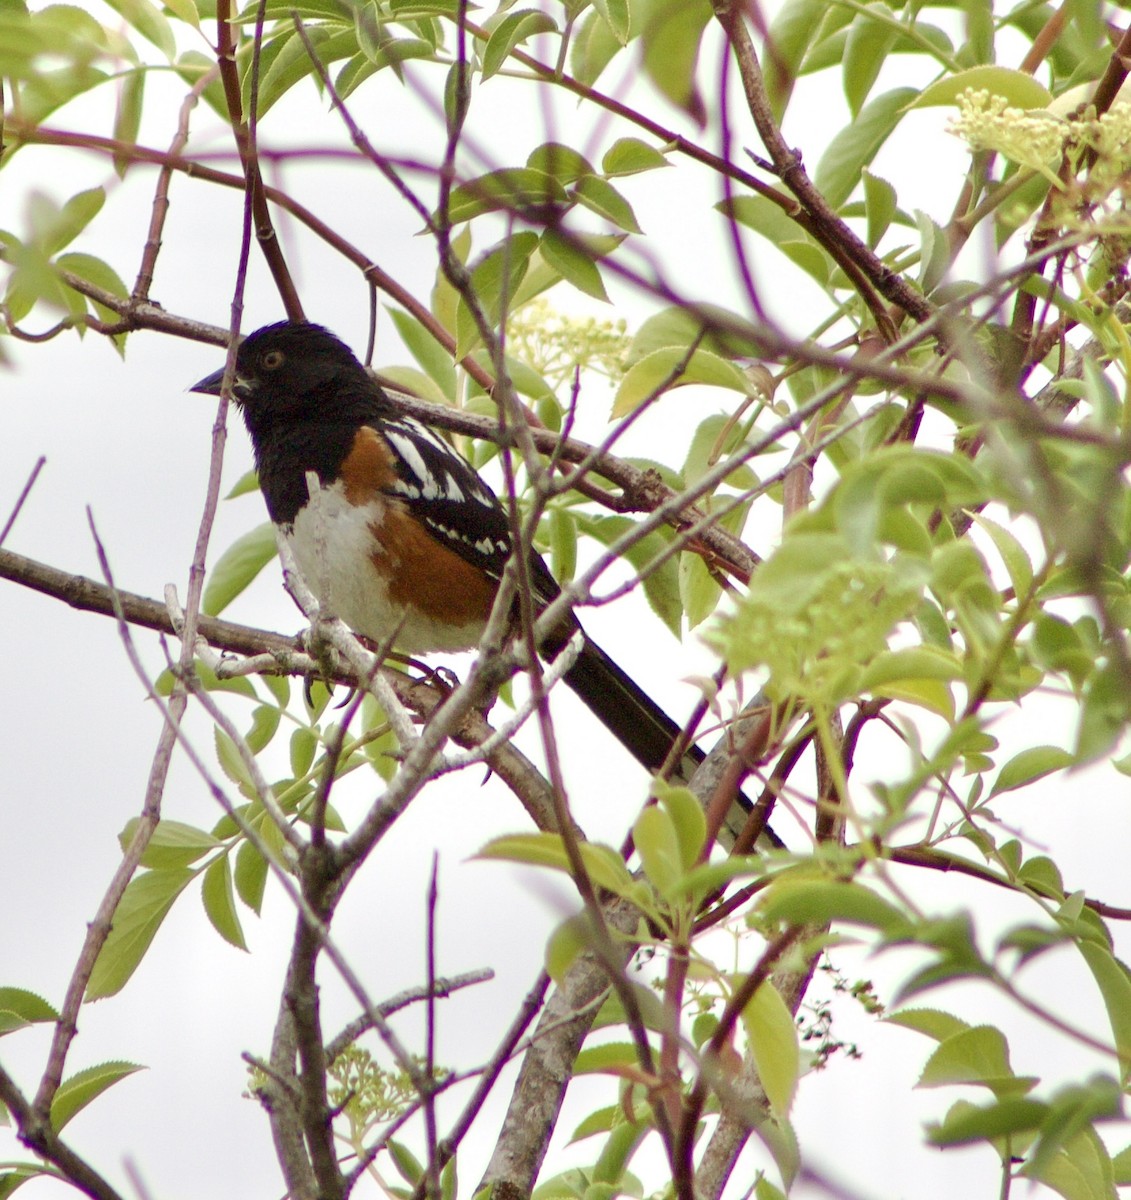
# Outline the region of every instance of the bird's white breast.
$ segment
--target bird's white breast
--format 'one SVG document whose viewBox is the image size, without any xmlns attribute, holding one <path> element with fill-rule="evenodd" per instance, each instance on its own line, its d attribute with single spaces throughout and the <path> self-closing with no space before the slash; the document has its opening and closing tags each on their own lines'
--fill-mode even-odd
<svg viewBox="0 0 1131 1200">
<path fill-rule="evenodd" d="M 301 575 L 328 615 L 337 616 L 358 633 L 377 643 L 384 643 L 399 629 L 393 645 L 408 654 L 466 650 L 477 643 L 484 627 L 479 621 L 456 627 L 432 619 L 415 608 L 396 601 L 390 594 L 389 575 L 378 569 L 378 560 L 394 574 L 398 565 L 380 541 L 380 532 L 390 505 L 398 502 L 378 496 L 363 506 L 348 503 L 341 481 L 314 491 L 308 504 L 298 512 L 288 539 Z"/>
</svg>

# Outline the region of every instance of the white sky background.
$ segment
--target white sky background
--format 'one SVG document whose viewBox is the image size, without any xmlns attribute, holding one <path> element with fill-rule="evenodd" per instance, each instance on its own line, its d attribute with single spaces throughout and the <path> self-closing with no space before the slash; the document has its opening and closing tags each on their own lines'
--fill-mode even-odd
<svg viewBox="0 0 1131 1200">
<path fill-rule="evenodd" d="M 31 988 L 58 1004 L 83 935 L 118 858 L 117 832 L 139 809 L 160 720 L 127 664 L 113 623 L 7 584 L 0 588 L 0 647 L 9 682 L 0 694 L 0 750 L 8 769 L 0 868 L 5 895 L 25 898 L 0 921 L 0 984 Z M 171 580 L 183 593 L 202 505 L 214 404 L 184 389 L 223 361 L 221 351 L 144 332 L 131 336 L 125 363 L 96 334 L 28 347 L 6 340 L 16 365 L 1 381 L 0 519 L 41 452 L 49 460 L 6 547 L 90 577 L 99 574 L 84 510 L 91 507 L 119 586 L 156 597 Z M 266 1052 L 294 920 L 277 887 L 269 883 L 263 919 L 244 918 L 251 955 L 224 945 L 204 919 L 194 890 L 174 907 L 145 962 L 121 996 L 84 1009 L 70 1071 L 115 1057 L 148 1064 L 149 1070 L 119 1084 L 67 1127 L 69 1141 L 130 1195 L 121 1164 L 130 1158 L 154 1197 L 276 1197 L 282 1188 L 264 1114 L 240 1094 L 246 1082 L 240 1051 Z M 539 967 L 546 933 L 572 902 L 568 888 L 544 875 L 468 859 L 494 833 L 527 827 L 511 795 L 475 771 L 428 788 L 394 830 L 342 907 L 334 931 L 378 999 L 423 982 L 424 899 L 432 848 L 440 852 L 439 969 L 444 975 L 490 965 L 498 978 L 441 1004 L 439 1060 L 469 1064 L 487 1057 Z M 862 1018 L 852 1004 L 839 1004 L 836 1032 L 866 1052 L 802 1083 L 794 1117 L 808 1164 L 862 1197 L 943 1199 L 962 1189 L 997 1190 L 992 1155 L 984 1150 L 937 1153 L 921 1146 L 921 1122 L 942 1116 L 959 1091 L 910 1091 L 933 1043 Z M 1125 904 L 1126 782 L 1101 788 L 1078 776 L 1000 803 L 999 812 L 1054 848 L 1070 885 Z M 173 312 L 226 326 L 239 237 L 241 196 L 177 176 L 153 297 Z M 676 170 L 622 181 L 652 249 L 690 296 L 746 309 L 722 219 L 704 225 L 706 174 L 681 161 Z M 423 299 L 431 289 L 435 257 L 415 218 L 371 168 L 289 164 L 282 182 Z M 136 269 L 156 172 L 135 168 L 121 185 L 102 157 L 29 148 L 3 172 L 0 227 L 21 228 L 25 190 L 34 186 L 61 200 L 81 186 L 107 185 L 108 205 L 76 247 L 107 255 L 128 282 Z M 618 842 L 638 809 L 642 776 L 570 696 L 560 695 L 560 733 L 576 817 L 590 837 Z M 623 130 L 565 103 L 551 117 L 530 105 L 529 92 L 497 77 L 475 92 L 471 128 L 504 166 L 522 162 L 530 147 L 554 135 L 596 159 Z M 703 668 L 692 637 L 682 649 L 635 598 L 585 617 L 587 628 L 676 716 L 691 706 L 692 690 L 672 681 Z M 913 113 L 875 164 L 898 181 L 901 205 L 946 220 L 965 161 L 961 145 L 940 135 L 944 112 Z M 1014 1070 L 1043 1075 L 1042 1097 L 1058 1082 L 1113 1065 L 1026 1019 L 988 990 L 972 986 L 920 999 L 974 1021 L 1002 1021 L 1014 1048 Z M 357 272 L 279 217 L 285 245 L 308 313 L 363 350 L 369 298 Z M 350 107 L 384 152 L 419 155 L 439 144 L 435 120 L 386 72 L 363 86 Z M 680 436 L 729 399 L 682 390 L 641 421 L 622 451 L 677 459 Z M 1034 997 L 1063 977 L 1059 1012 L 1104 1037 L 1106 1026 L 1098 997 L 1079 963 L 1060 953 L 1029 967 L 1021 978 Z M 345 145 L 337 119 L 311 101 L 309 81 L 269 113 L 260 132 L 264 144 Z M 813 169 L 839 106 L 839 79 L 802 80 L 785 131 Z M 944 877 L 916 877 L 917 896 L 942 913 L 974 900 L 983 937 L 1033 911 Z M 794 334 L 807 331 L 814 296 L 794 290 L 798 272 L 748 240 L 770 313 Z M 271 568 L 224 615 L 291 632 L 301 621 Z M 219 816 L 198 777 L 178 755 L 165 796 L 165 815 L 209 828 Z M 177 81 L 154 75 L 141 142 L 165 147 L 182 91 Z M 42 1065 L 47 1034 L 37 1031 L 3 1039 L 1 1059 L 30 1090 Z M 258 495 L 221 505 L 209 560 L 264 516 Z M 851 981 L 868 972 L 885 996 L 912 966 L 905 953 L 863 963 L 844 950 L 834 958 Z M 244 330 L 283 316 L 260 260 L 253 258 Z M 1016 744 L 1070 743 L 1071 733 L 1046 709 L 1028 710 Z M 465 1189 L 478 1180 L 493 1138 L 484 1119 L 459 1156 Z M 600 436 L 611 396 L 598 381 L 584 391 L 581 436 Z M 251 465 L 244 429 L 231 421 L 224 489 Z M 636 328 L 653 304 L 616 288 L 614 311 Z M 383 316 L 375 365 L 409 362 Z M 193 146 L 228 143 L 215 117 L 198 109 Z M 355 1011 L 328 983 L 323 992 L 329 1033 Z M 83 123 L 103 133 L 109 92 L 83 97 Z M 154 675 L 164 663 L 155 636 L 139 630 L 134 637 Z M 861 783 L 883 771 L 890 740 L 856 768 Z M 335 798 L 345 809 L 373 798 L 377 777 Z M 595 1105 L 595 1086 L 586 1080 L 570 1107 L 576 1120 Z M 196 717 L 188 728 L 209 760 L 211 726 Z M 757 148 L 753 132 L 734 107 L 737 144 Z M 36 1181 L 21 1194 L 49 1199 L 64 1189 Z M 703 78 L 715 75 L 718 42 L 711 33 Z M 562 288 L 551 299 L 580 310 L 586 303 Z M 772 543 L 774 528 L 758 528 L 751 539 L 762 550 Z M 0 1132 L 0 1160 L 24 1155 Z M 415 1014 L 398 1025 L 409 1038 L 419 1027 Z M 798 1186 L 797 1197 L 824 1195 L 814 1184 Z M 463 1099 L 441 1110 L 441 1130 Z M 660 119 L 679 129 L 678 115 L 664 108 Z M 884 76 L 875 91 L 905 80 Z"/>
</svg>

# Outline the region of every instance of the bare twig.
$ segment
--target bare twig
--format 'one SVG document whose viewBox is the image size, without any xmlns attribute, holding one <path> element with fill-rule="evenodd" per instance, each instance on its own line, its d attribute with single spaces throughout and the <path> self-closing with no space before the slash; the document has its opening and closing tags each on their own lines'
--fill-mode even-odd
<svg viewBox="0 0 1131 1200">
<path fill-rule="evenodd" d="M 61 1083 L 69 1050 L 78 1031 L 78 1013 L 98 957 L 110 934 L 114 914 L 136 870 L 160 818 L 161 800 L 175 742 L 174 724 L 184 715 L 184 693 L 169 702 L 174 720 L 163 727 L 151 765 L 138 823 L 87 930 L 81 950 L 68 983 L 60 1013 L 56 1023 L 46 1063 L 33 1104 L 37 1122 L 48 1122 L 53 1101 Z M 128 624 L 120 607 L 116 602 L 110 566 L 89 510 L 88 520 L 124 647 L 132 662 L 138 662 Z"/>
<path fill-rule="evenodd" d="M 2 546 L 15 523 L 46 461 L 46 457 L 41 455 L 35 463 L 29 475 L 14 504 L 11 512 L 0 532 L 0 546 Z"/>
</svg>

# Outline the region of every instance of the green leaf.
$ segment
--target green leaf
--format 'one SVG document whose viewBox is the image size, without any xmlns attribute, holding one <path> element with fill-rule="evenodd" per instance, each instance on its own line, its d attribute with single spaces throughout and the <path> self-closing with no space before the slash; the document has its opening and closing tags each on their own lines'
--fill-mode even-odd
<svg viewBox="0 0 1131 1200">
<path fill-rule="evenodd" d="M 694 867 L 702 850 L 706 837 L 706 818 L 702 805 L 689 788 L 669 785 L 657 779 L 653 784 L 653 791 L 672 822 L 678 843 L 681 865 L 685 871 Z"/>
<path fill-rule="evenodd" d="M 631 1123 L 623 1118 L 616 1122 L 601 1148 L 598 1158 L 593 1167 L 593 1186 L 599 1188 L 603 1186 L 613 1189 L 612 1195 L 643 1196 L 643 1188 L 626 1169 L 637 1148 L 651 1130 L 650 1122 L 643 1120 Z"/>
<path fill-rule="evenodd" d="M 273 705 L 262 705 L 257 707 L 253 715 L 253 722 L 244 739 L 253 753 L 257 754 L 265 748 L 273 739 L 280 723 L 281 717 L 281 709 Z"/>
<path fill-rule="evenodd" d="M 570 581 L 575 574 L 577 562 L 578 524 L 574 514 L 566 508 L 554 507 L 546 513 L 543 524 L 544 536 L 549 544 L 551 568 L 555 578 L 560 581 Z"/>
<path fill-rule="evenodd" d="M 31 1024 L 53 1022 L 58 1019 L 59 1014 L 46 1000 L 34 993 L 23 989 L 11 987 L 0 987 L 0 1036 Z"/>
<path fill-rule="evenodd" d="M 482 54 L 482 77 L 485 81 L 501 69 L 514 48 L 537 34 L 559 32 L 556 23 L 547 13 L 528 9 L 508 13 L 492 30 Z"/>
<path fill-rule="evenodd" d="M 202 899 L 206 914 L 213 926 L 224 939 L 237 948 L 246 951 L 247 947 L 236 908 L 231 869 L 227 855 L 221 855 L 205 869 L 202 887 Z"/>
<path fill-rule="evenodd" d="M 610 1042 L 597 1045 L 588 1046 L 579 1053 L 574 1063 L 574 1074 L 619 1073 L 625 1069 L 633 1069 L 639 1066 L 637 1051 L 633 1043 L 621 1042 Z"/>
<path fill-rule="evenodd" d="M 85 300 L 64 286 L 54 262 L 34 243 L 22 244 L 7 236 L 3 239 L 7 253 L 7 260 L 12 268 L 4 300 L 11 321 L 19 321 L 28 315 L 38 303 L 43 303 L 76 316 L 86 311 Z"/>
<path fill-rule="evenodd" d="M 525 275 L 530 257 L 538 245 L 538 235 L 530 231 L 522 231 L 514 234 L 485 253 L 471 270 L 471 282 L 480 308 L 486 321 L 493 326 L 501 322 L 516 302 L 515 297 Z M 480 342 L 481 334 L 473 310 L 465 304 L 461 296 L 456 309 L 456 356 L 462 358 Z"/>
<path fill-rule="evenodd" d="M 633 842 L 640 859 L 645 875 L 660 894 L 666 896 L 678 885 L 683 873 L 683 865 L 679 842 L 673 821 L 667 812 L 656 806 L 648 806 L 640 813 L 633 827 Z"/>
<path fill-rule="evenodd" d="M 105 201 L 105 190 L 99 186 L 78 193 L 68 199 L 53 218 L 45 216 L 42 234 L 42 246 L 46 253 L 54 255 L 77 237 L 101 210 Z"/>
<path fill-rule="evenodd" d="M 123 17 L 125 21 L 161 51 L 171 61 L 176 52 L 175 38 L 167 20 L 161 11 L 148 0 L 107 0 L 111 7 Z"/>
<path fill-rule="evenodd" d="M 684 552 L 679 555 L 679 598 L 689 629 L 695 629 L 714 613 L 722 597 L 722 584 L 711 573 L 701 555 L 691 552 Z"/>
<path fill-rule="evenodd" d="M 821 157 L 813 181 L 834 208 L 838 208 L 849 198 L 860 179 L 864 168 L 868 165 L 901 118 L 909 101 L 919 94 L 916 88 L 902 87 L 884 93 L 868 103 L 852 123 L 837 133 Z"/>
<path fill-rule="evenodd" d="M 669 1028 L 670 1023 L 662 1001 L 655 990 L 649 986 L 625 980 L 625 989 L 629 992 L 638 1011 L 644 1028 L 656 1032 Z M 592 1025 L 593 1032 L 609 1029 L 623 1029 L 629 1020 L 622 997 L 610 992 L 602 1004 Z"/>
<path fill-rule="evenodd" d="M 1103 998 L 1112 1032 L 1116 1050 L 1120 1057 L 1121 1076 L 1126 1080 L 1131 1073 L 1131 983 L 1126 966 L 1105 947 L 1092 940 L 1078 940 L 1077 945 L 1091 971 Z"/>
<path fill-rule="evenodd" d="M 701 126 L 705 123 L 705 108 L 695 78 L 700 45 L 704 30 L 711 17 L 711 6 L 704 0 L 642 0 L 645 14 L 642 22 L 643 67 L 650 80 L 669 101 L 684 111 Z"/>
<path fill-rule="evenodd" d="M 456 394 L 456 372 L 451 353 L 414 316 L 400 309 L 388 308 L 388 312 L 402 340 L 414 358 L 424 371 L 438 386 L 444 397 L 450 402 L 454 402 Z"/>
<path fill-rule="evenodd" d="M 725 388 L 746 395 L 750 386 L 743 372 L 732 363 L 701 347 L 688 354 L 687 350 L 675 346 L 655 351 L 634 363 L 625 374 L 617 390 L 611 415 L 613 419 L 628 415 L 646 401 L 670 389 L 696 383 Z"/>
<path fill-rule="evenodd" d="M 200 31 L 200 18 L 196 3 L 192 0 L 164 0 L 165 6 L 173 15 L 195 29 Z"/>
<path fill-rule="evenodd" d="M 901 1003 L 906 998 L 917 993 L 957 979 L 983 978 L 991 975 L 991 971 L 978 950 L 970 917 L 963 912 L 955 915 L 919 921 L 912 930 L 889 934 L 889 941 L 907 940 L 913 936 L 921 946 L 933 948 L 936 953 L 936 961 L 912 974 L 896 992 L 896 1003 Z"/>
<path fill-rule="evenodd" d="M 305 45 L 292 28 L 265 44 L 261 54 L 258 115 L 261 119 L 278 100 L 296 84 L 313 72 L 313 64 Z M 316 25 L 307 28 L 308 37 L 319 60 L 324 66 L 354 54 L 359 50 L 358 35 L 354 29 L 336 29 Z M 251 56 L 249 43 L 236 54 L 241 70 L 241 81 L 245 113 L 249 109 L 251 73 Z M 422 47 L 431 53 L 431 47 L 421 42 Z"/>
<path fill-rule="evenodd" d="M 253 467 L 243 474 L 230 489 L 225 498 L 230 500 L 259 490 L 258 473 Z"/>
<path fill-rule="evenodd" d="M 940 1146 L 960 1145 L 972 1142 L 1010 1137 L 1037 1129 L 1048 1112 L 1048 1105 L 1036 1100 L 1013 1095 L 1006 1095 L 990 1105 L 980 1107 L 964 1102 L 954 1105 L 942 1123 L 928 1127 L 928 1136 L 931 1143 Z"/>
<path fill-rule="evenodd" d="M 222 844 L 218 839 L 206 831 L 175 820 L 161 819 L 155 828 L 141 860 L 142 867 L 160 870 L 186 868 L 204 855 Z M 131 842 L 140 823 L 136 817 L 127 822 L 119 837 L 119 843 L 124 852 Z"/>
<path fill-rule="evenodd" d="M 786 0 L 778 10 L 770 26 L 765 43 L 773 48 L 764 65 L 766 88 L 776 121 L 780 122 L 785 112 L 803 60 L 814 39 L 829 8 L 827 0 Z"/>
<path fill-rule="evenodd" d="M 987 64 L 973 67 L 939 79 L 918 93 L 908 108 L 953 105 L 965 89 L 986 90 L 991 94 L 1005 98 L 1011 106 L 1023 109 L 1044 109 L 1053 101 L 1052 94 L 1030 73 L 1005 67 Z"/>
<path fill-rule="evenodd" d="M 55 263 L 59 269 L 86 281 L 118 297 L 125 298 L 128 293 L 126 286 L 114 269 L 103 260 L 85 253 L 71 251 L 58 256 Z M 91 307 L 99 318 L 107 322 L 117 322 L 120 318 L 115 310 L 95 300 L 83 296 L 80 302 Z M 121 354 L 125 343 L 126 333 L 113 335 L 114 344 Z"/>
<path fill-rule="evenodd" d="M 137 1064 L 121 1061 L 110 1061 L 79 1071 L 61 1084 L 52 1101 L 50 1119 L 53 1130 L 57 1133 L 83 1108 L 119 1081 L 145 1068 Z"/>
<path fill-rule="evenodd" d="M 1116 1153 L 1112 1160 L 1114 1179 L 1115 1184 L 1122 1187 L 1131 1184 L 1131 1145 Z"/>
<path fill-rule="evenodd" d="M 649 144 L 633 137 L 624 137 L 615 141 L 602 158 L 602 169 L 606 176 L 615 177 L 626 176 L 671 165 L 664 154 Z"/>
<path fill-rule="evenodd" d="M 610 1105 L 593 1111 L 584 1117 L 575 1128 L 566 1144 L 570 1145 L 598 1133 L 607 1133 L 624 1118 L 619 1105 Z"/>
<path fill-rule="evenodd" d="M 1069 938 L 1065 929 L 1051 929 L 1046 926 L 1023 924 L 1014 927 L 1003 934 L 998 943 L 1000 950 L 1014 950 L 1018 956 L 1018 965 L 1023 965 L 1049 949 L 1063 944 Z M 1012 843 L 1017 845 L 1017 852 L 1020 853 L 1020 843 Z M 1014 875 L 1017 868 L 1013 867 Z"/>
<path fill-rule="evenodd" d="M 988 1086 L 996 1095 L 1023 1093 L 1031 1089 L 1035 1080 L 1015 1076 L 1009 1062 L 1008 1044 L 1003 1034 L 993 1026 L 981 1025 L 963 1030 L 943 1040 L 929 1058 L 916 1087 L 930 1087 L 959 1084 Z"/>
<path fill-rule="evenodd" d="M 1056 746 L 1037 746 L 1020 752 L 1003 765 L 990 793 L 990 797 L 1022 787 L 1052 773 L 1074 765 L 1076 760 L 1072 754 Z"/>
<path fill-rule="evenodd" d="M 834 264 L 828 253 L 793 220 L 782 206 L 765 196 L 740 195 L 716 204 L 717 210 L 756 232 L 770 244 L 823 286 L 827 286 L 832 276 Z"/>
<path fill-rule="evenodd" d="M 743 336 L 742 331 L 749 324 L 736 313 L 717 305 L 700 304 L 693 311 L 680 307 L 668 307 L 648 318 L 634 335 L 628 357 L 631 366 L 656 350 L 674 347 L 685 350 L 696 342 L 703 348 L 725 358 L 744 358 L 756 355 L 758 344 L 755 335 Z"/>
<path fill-rule="evenodd" d="M 389 391 L 401 391 L 410 396 L 415 396 L 435 404 L 443 405 L 452 403 L 451 397 L 444 394 L 433 380 L 424 372 L 411 367 L 383 364 L 380 370 L 381 384 Z"/>
<path fill-rule="evenodd" d="M 113 140 L 123 145 L 131 145 L 137 142 L 143 106 L 146 72 L 139 69 L 129 73 L 122 79 L 117 98 L 117 105 L 113 129 Z M 114 166 L 119 178 L 123 178 L 132 161 L 127 154 L 115 155 Z"/>
<path fill-rule="evenodd" d="M 459 15 L 461 8 L 460 0 L 391 0 L 390 11 L 399 21 L 406 21 L 427 15 L 445 16 L 455 18 Z"/>
<path fill-rule="evenodd" d="M 942 1041 L 969 1028 L 968 1024 L 952 1014 L 937 1009 L 903 1009 L 890 1013 L 884 1018 L 887 1022 L 917 1031 L 938 1041 Z"/>
<path fill-rule="evenodd" d="M 546 261 L 569 283 L 583 293 L 605 302 L 609 299 L 599 272 L 592 258 L 577 239 L 563 235 L 558 229 L 550 227 L 543 231 L 539 248 Z"/>
<path fill-rule="evenodd" d="M 552 933 L 547 943 L 545 954 L 545 965 L 547 972 L 558 986 L 562 986 L 567 972 L 576 960 L 589 946 L 592 940 L 587 918 L 583 914 L 567 919 L 559 924 Z"/>
<path fill-rule="evenodd" d="M 559 180 L 566 185 L 573 183 L 582 177 L 594 175 L 593 167 L 585 157 L 573 148 L 558 142 L 547 142 L 536 147 L 527 157 L 526 167 L 546 174 Z"/>
<path fill-rule="evenodd" d="M 174 70 L 178 77 L 190 87 L 195 87 L 206 75 L 215 70 L 215 57 L 190 49 L 178 56 L 174 64 Z M 230 120 L 222 83 L 218 77 L 213 77 L 209 83 L 205 85 L 200 95 L 216 115 L 226 122 Z"/>
<path fill-rule="evenodd" d="M 634 569 L 640 572 L 648 571 L 643 578 L 644 593 L 652 610 L 676 637 L 680 636 L 683 611 L 680 599 L 679 569 L 670 555 L 658 568 L 650 566 L 651 560 L 665 549 L 672 537 L 671 531 L 659 530 L 636 541 L 625 556 Z M 605 517 L 593 517 L 576 513 L 580 530 L 607 546 L 629 530 L 635 522 L 631 518 L 615 516 Z M 636 466 L 656 466 L 637 462 Z"/>
<path fill-rule="evenodd" d="M 177 898 L 194 877 L 194 872 L 182 869 L 147 871 L 131 880 L 114 914 L 111 932 L 96 961 L 86 992 L 87 1000 L 101 999 L 117 993 L 128 981 L 146 953 L 160 925 Z"/>
<path fill-rule="evenodd" d="M 571 71 L 578 81 L 587 86 L 592 86 L 612 59 L 619 53 L 621 46 L 609 25 L 595 9 L 591 9 L 584 17 L 572 39 L 570 54 Z"/>
<path fill-rule="evenodd" d="M 867 666 L 861 679 L 861 690 L 872 691 L 898 681 L 919 678 L 950 681 L 963 678 L 963 665 L 956 654 L 931 646 L 921 645 L 892 651 L 882 652 Z"/>
<path fill-rule="evenodd" d="M 519 213 L 533 209 L 541 210 L 548 206 L 565 206 L 569 199 L 561 181 L 544 172 L 525 168 L 506 168 L 490 172 L 453 189 L 450 197 L 448 219 L 453 224 L 463 223 L 483 213 L 504 210 Z"/>
<path fill-rule="evenodd" d="M 693 868 L 686 873 L 681 881 L 681 890 L 688 895 L 703 895 L 720 888 L 740 877 L 758 878 L 765 875 L 765 865 L 759 856 L 732 856 L 726 859 L 707 863 Z"/>
<path fill-rule="evenodd" d="M 608 181 L 596 175 L 586 175 L 576 180 L 571 195 L 586 207 L 629 233 L 642 233 L 631 206 L 625 197 Z"/>
<path fill-rule="evenodd" d="M 1017 873 L 1018 881 L 1040 894 L 1056 899 L 1061 899 L 1066 895 L 1062 879 L 1056 864 L 1046 856 L 1034 856 L 1023 863 Z"/>
<path fill-rule="evenodd" d="M 395 1167 L 405 1182 L 415 1187 L 423 1178 L 424 1172 L 421 1163 L 404 1144 L 394 1139 L 390 1139 L 386 1145 Z"/>
<path fill-rule="evenodd" d="M 371 71 L 354 67 L 355 74 L 351 85 L 355 87 L 364 78 L 386 67 L 391 68 L 399 80 L 404 81 L 400 65 L 409 60 L 434 58 L 436 47 L 435 39 L 418 37 L 396 38 L 389 35 L 383 25 L 371 19 L 372 9 L 360 8 L 354 10 L 357 43 L 371 67 Z"/>
<path fill-rule="evenodd" d="M 842 62 L 842 85 L 853 116 L 857 116 L 898 36 L 900 32 L 892 25 L 890 7 L 882 4 L 871 4 L 858 13 L 848 31 Z M 877 19 L 869 14 L 874 9 L 881 19 Z"/>
<path fill-rule="evenodd" d="M 761 1083 L 774 1114 L 780 1119 L 788 1115 L 796 1089 L 800 1071 L 800 1052 L 797 1028 L 791 1013 L 774 985 L 768 981 L 760 986 L 742 1012 L 742 1019 Z"/>
<path fill-rule="evenodd" d="M 455 1200 L 458 1194 L 457 1162 L 454 1155 L 442 1169 L 440 1177 L 440 1193 L 439 1200 Z"/>
<path fill-rule="evenodd" d="M 1093 1121 L 1121 1116 L 1121 1096 L 1118 1084 L 1109 1077 L 1096 1074 L 1083 1085 L 1070 1085 L 1058 1090 L 1039 1132 L 1037 1143 L 1021 1171 L 1022 1175 L 1044 1182 L 1070 1200 L 1090 1200 L 1094 1197 L 1116 1200 L 1111 1160 L 1093 1127 Z"/>
<path fill-rule="evenodd" d="M 258 575 L 277 553 L 275 526 L 270 522 L 264 522 L 240 537 L 226 549 L 210 571 L 202 602 L 203 611 L 210 616 L 219 615 Z"/>
<path fill-rule="evenodd" d="M 261 907 L 264 894 L 268 869 L 268 863 L 257 847 L 248 842 L 242 842 L 237 851 L 235 868 L 233 874 L 236 891 L 242 902 L 258 915 L 261 911 Z"/>
<path fill-rule="evenodd" d="M 883 651 L 868 664 L 857 683 L 858 691 L 919 705 L 951 721 L 955 711 L 954 696 L 948 684 L 964 677 L 963 665 L 955 653 L 935 646 L 924 645 L 893 651 Z"/>
<path fill-rule="evenodd" d="M 766 919 L 773 922 L 784 921 L 792 925 L 823 924 L 839 921 L 873 927 L 891 936 L 907 930 L 907 919 L 900 910 L 863 885 L 856 882 L 793 878 L 787 875 L 776 879 L 765 892 L 759 907 Z"/>
<path fill-rule="evenodd" d="M 1093 1129 L 1087 1129 L 1082 1132 L 1065 1147 L 1058 1149 L 1056 1155 L 1038 1171 L 1029 1172 L 1033 1178 L 1068 1200 L 1117 1200 L 1110 1161 L 1106 1149 Z"/>
<path fill-rule="evenodd" d="M 254 687 L 248 678 L 241 676 L 236 676 L 224 679 L 218 678 L 212 669 L 207 665 L 198 659 L 194 661 L 194 669 L 202 686 L 208 691 L 220 691 L 239 695 L 254 700 L 258 699 Z"/>
<path fill-rule="evenodd" d="M 316 733 L 308 727 L 299 727 L 293 731 L 290 741 L 290 765 L 292 773 L 296 779 L 302 778 L 310 771 L 318 745 Z"/>
<path fill-rule="evenodd" d="M 488 842 L 476 857 L 519 862 L 533 866 L 545 866 L 566 872 L 570 872 L 570 863 L 560 835 L 545 833 L 501 836 Z M 639 889 L 618 853 L 610 847 L 594 843 L 580 843 L 579 850 L 586 870 L 595 885 L 620 895 L 634 895 Z"/>
<path fill-rule="evenodd" d="M 217 725 L 214 729 L 214 741 L 218 762 L 225 776 L 239 787 L 241 793 L 251 799 L 257 795 L 253 780 L 238 746 L 235 741 Z"/>
<path fill-rule="evenodd" d="M 621 46 L 626 45 L 630 34 L 630 11 L 629 0 L 593 0 L 593 7 L 601 16 Z"/>
<path fill-rule="evenodd" d="M 1123 732 L 1131 715 L 1131 683 L 1116 663 L 1108 662 L 1094 672 L 1085 689 L 1075 750 L 1078 761 L 1083 762 L 1107 754 Z"/>
<path fill-rule="evenodd" d="M 682 466 L 683 483 L 686 487 L 697 483 L 724 458 L 741 450 L 744 443 L 742 426 L 725 413 L 714 413 L 699 423 L 694 432 Z M 758 480 L 749 466 L 740 465 L 723 481 L 728 485 L 743 489 L 753 487 Z"/>
<path fill-rule="evenodd" d="M 950 254 L 949 243 L 946 231 L 926 213 L 917 209 L 914 214 L 920 237 L 919 270 L 917 282 L 924 293 L 929 294 L 937 287 L 950 263 Z"/>
<path fill-rule="evenodd" d="M 896 189 L 885 179 L 864 170 L 862 175 L 865 209 L 867 220 L 867 241 L 870 248 L 875 249 L 898 212 Z"/>
<path fill-rule="evenodd" d="M 1027 596 L 1033 584 L 1033 568 L 1028 553 L 1014 534 L 999 524 L 980 513 L 972 512 L 971 516 L 975 523 L 991 538 L 1008 572 L 1015 596 L 1020 600 Z"/>
<path fill-rule="evenodd" d="M 7 1200 L 22 1184 L 30 1179 L 38 1177 L 52 1177 L 52 1172 L 46 1168 L 30 1163 L 25 1164 L 17 1163 L 5 1170 L 0 1168 L 0 1200 Z M 4 1109 L 0 1104 L 0 1125 L 4 1124 Z"/>
</svg>

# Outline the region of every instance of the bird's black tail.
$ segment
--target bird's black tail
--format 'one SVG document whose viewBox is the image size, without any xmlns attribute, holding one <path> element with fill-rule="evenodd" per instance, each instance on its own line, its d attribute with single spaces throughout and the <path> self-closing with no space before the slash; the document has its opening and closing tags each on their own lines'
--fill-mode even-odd
<svg viewBox="0 0 1131 1200">
<path fill-rule="evenodd" d="M 565 673 L 564 680 L 594 714 L 641 765 L 653 773 L 661 768 L 682 731 L 680 726 L 611 658 L 587 636 L 575 664 Z M 703 750 L 691 743 L 674 774 L 687 780 L 705 756 Z"/>
<path fill-rule="evenodd" d="M 564 675 L 564 681 L 635 759 L 649 771 L 656 772 L 664 765 L 677 740 L 682 738 L 683 730 L 617 663 L 586 635 L 582 650 L 574 664 Z M 720 841 L 729 848 L 743 829 L 752 807 L 751 800 L 740 791 L 728 811 L 720 831 Z M 672 774 L 677 781 L 688 782 L 707 755 L 692 742 L 683 752 Z M 766 836 L 780 845 L 770 830 L 765 830 Z"/>
</svg>

